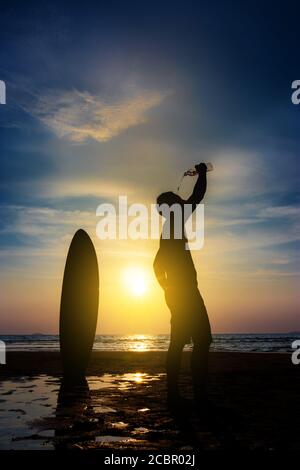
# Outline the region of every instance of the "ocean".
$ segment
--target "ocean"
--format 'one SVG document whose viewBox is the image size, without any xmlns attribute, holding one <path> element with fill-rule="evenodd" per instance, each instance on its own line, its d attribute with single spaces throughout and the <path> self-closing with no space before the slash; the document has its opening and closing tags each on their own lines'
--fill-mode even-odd
<svg viewBox="0 0 300 470">
<path fill-rule="evenodd" d="M 300 340 L 300 332 L 295 333 L 279 334 L 214 334 L 211 347 L 211 351 L 248 352 L 286 352 L 290 353 L 293 351 L 292 346 L 293 341 Z M 169 339 L 169 335 L 163 334 L 158 335 L 96 335 L 94 345 L 94 350 L 109 351 L 164 351 L 168 349 Z M 4 341 L 6 345 L 7 351 L 55 351 L 59 350 L 59 335 L 54 335 L 31 334 L 33 335 L 0 335 L 0 340 Z M 187 345 L 186 350 L 190 349 L 192 345 Z"/>
</svg>

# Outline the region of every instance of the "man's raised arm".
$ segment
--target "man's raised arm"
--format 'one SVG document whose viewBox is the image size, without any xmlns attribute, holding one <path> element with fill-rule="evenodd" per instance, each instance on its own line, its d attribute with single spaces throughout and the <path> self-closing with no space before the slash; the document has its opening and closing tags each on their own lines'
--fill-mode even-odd
<svg viewBox="0 0 300 470">
<path fill-rule="evenodd" d="M 200 203 L 204 196 L 206 191 L 207 184 L 207 180 L 206 176 L 207 170 L 205 163 L 199 163 L 201 164 L 195 166 L 196 169 L 198 173 L 198 178 L 193 190 L 193 192 L 190 197 L 186 200 L 186 203 L 192 205 L 192 210 L 194 211 L 197 205 Z"/>
</svg>

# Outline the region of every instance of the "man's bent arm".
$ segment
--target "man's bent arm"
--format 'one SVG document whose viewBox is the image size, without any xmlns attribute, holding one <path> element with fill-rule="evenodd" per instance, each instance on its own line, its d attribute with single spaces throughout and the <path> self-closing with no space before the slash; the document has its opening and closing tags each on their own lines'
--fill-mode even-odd
<svg viewBox="0 0 300 470">
<path fill-rule="evenodd" d="M 163 289 L 165 289 L 167 283 L 166 274 L 162 264 L 162 258 L 161 253 L 159 250 L 155 258 L 153 265 L 155 275 L 158 282 Z"/>
<path fill-rule="evenodd" d="M 186 203 L 192 205 L 192 211 L 194 211 L 203 198 L 205 194 L 207 186 L 207 180 L 206 175 L 207 171 L 206 166 L 205 164 L 201 164 L 196 166 L 198 173 L 198 178 L 193 190 L 193 192 L 190 197 L 186 200 Z"/>
</svg>

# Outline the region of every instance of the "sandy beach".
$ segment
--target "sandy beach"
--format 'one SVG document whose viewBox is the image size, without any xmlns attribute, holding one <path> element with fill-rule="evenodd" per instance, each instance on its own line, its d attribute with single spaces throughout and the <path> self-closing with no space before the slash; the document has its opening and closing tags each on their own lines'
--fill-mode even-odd
<svg viewBox="0 0 300 470">
<path fill-rule="evenodd" d="M 292 366 L 290 354 L 244 353 L 210 353 L 209 406 L 204 410 L 199 411 L 191 399 L 184 410 L 169 410 L 166 405 L 165 352 L 93 352 L 87 374 L 87 381 L 72 387 L 62 381 L 59 352 L 7 352 L 7 365 L 1 366 L 0 405 L 0 449 L 60 449 L 199 450 L 257 449 L 272 450 L 297 450 L 300 445 L 300 434 L 298 425 L 300 417 L 299 393 L 300 381 L 300 366 Z M 183 354 L 181 384 L 182 395 L 188 399 L 192 398 L 189 364 L 190 353 Z"/>
</svg>

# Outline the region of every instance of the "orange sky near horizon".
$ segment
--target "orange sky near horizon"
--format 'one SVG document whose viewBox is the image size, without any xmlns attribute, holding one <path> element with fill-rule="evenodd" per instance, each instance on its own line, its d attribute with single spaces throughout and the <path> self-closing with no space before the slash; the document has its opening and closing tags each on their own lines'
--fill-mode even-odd
<svg viewBox="0 0 300 470">
<path fill-rule="evenodd" d="M 152 264 L 158 245 L 158 240 L 119 241 L 107 240 L 101 241 L 93 237 L 97 252 L 100 275 L 100 301 L 97 334 L 157 334 L 169 332 L 170 314 L 165 304 L 163 292 L 157 283 L 153 273 Z M 273 332 L 286 332 L 297 329 L 294 320 L 296 314 L 295 307 L 298 286 L 288 278 L 269 280 L 263 273 L 251 277 L 232 272 L 227 276 L 224 270 L 227 262 L 222 261 L 219 253 L 215 254 L 213 244 L 208 238 L 203 249 L 198 252 L 192 252 L 198 272 L 199 287 L 205 301 L 214 333 Z M 25 276 L 21 275 L 6 279 L 1 284 L 1 301 L 3 312 L 1 319 L 1 334 L 58 333 L 59 313 L 61 286 L 64 267 L 64 253 L 66 254 L 70 240 L 66 237 L 63 242 L 60 256 L 53 265 L 50 272 L 48 259 L 36 258 L 34 264 Z M 128 281 L 128 270 L 141 270 L 145 279 L 145 292 L 140 295 L 134 295 L 132 281 Z"/>
</svg>

